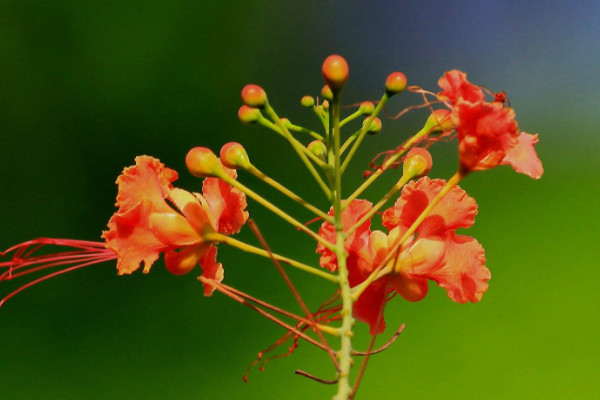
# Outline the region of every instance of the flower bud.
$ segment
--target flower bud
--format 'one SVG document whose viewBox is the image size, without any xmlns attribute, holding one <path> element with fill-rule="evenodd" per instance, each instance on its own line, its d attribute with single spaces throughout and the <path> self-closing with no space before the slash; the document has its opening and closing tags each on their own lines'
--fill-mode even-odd
<svg viewBox="0 0 600 400">
<path fill-rule="evenodd" d="M 370 126 L 367 131 L 368 134 L 373 135 L 377 134 L 378 133 L 382 130 L 382 124 L 380 119 L 378 118 L 374 118 L 370 125 Z M 366 118 L 363 122 L 363 128 L 369 120 L 369 118 Z"/>
<path fill-rule="evenodd" d="M 246 124 L 250 124 L 255 123 L 259 119 L 261 114 L 259 110 L 255 108 L 247 106 L 248 105 L 242 105 L 238 111 L 238 117 L 242 122 Z"/>
<path fill-rule="evenodd" d="M 321 160 L 325 161 L 327 153 L 327 149 L 324 143 L 319 140 L 314 140 L 308 144 L 307 149 Z"/>
<path fill-rule="evenodd" d="M 310 108 L 314 106 L 315 102 L 314 98 L 311 96 L 306 95 L 308 96 L 303 96 L 301 99 L 301 105 L 306 108 Z"/>
<path fill-rule="evenodd" d="M 331 89 L 328 85 L 326 85 L 322 88 L 321 93 L 322 97 L 327 100 L 332 101 L 333 99 L 333 93 Z"/>
<path fill-rule="evenodd" d="M 394 72 L 387 76 L 385 87 L 386 87 L 386 93 L 390 96 L 400 93 L 404 91 L 407 85 L 407 81 L 406 77 L 403 73 L 399 72 Z"/>
<path fill-rule="evenodd" d="M 322 108 L 325 110 L 328 110 L 329 108 L 329 101 L 325 100 L 324 100 L 322 104 Z"/>
<path fill-rule="evenodd" d="M 322 66 L 322 72 L 325 80 L 331 89 L 331 90 L 336 92 L 342 89 L 348 79 L 349 71 L 348 65 L 345 59 L 338 55 L 329 55 L 324 62 Z"/>
<path fill-rule="evenodd" d="M 373 103 L 369 101 L 365 101 L 360 104 L 360 107 L 362 111 L 362 115 L 368 116 L 372 114 L 374 111 L 375 107 Z"/>
<path fill-rule="evenodd" d="M 454 125 L 451 118 L 449 110 L 445 109 L 440 109 L 434 111 L 428 118 L 425 125 L 425 129 L 431 133 L 438 133 L 444 131 L 450 131 L 454 129 Z"/>
<path fill-rule="evenodd" d="M 187 168 L 192 175 L 204 178 L 204 177 L 219 176 L 223 171 L 221 163 L 215 154 L 209 149 L 205 147 L 195 147 L 188 152 L 185 159 Z"/>
<path fill-rule="evenodd" d="M 253 84 L 249 84 L 244 87 L 241 93 L 242 101 L 243 99 L 244 104 L 251 107 L 260 108 L 265 106 L 267 101 L 267 96 L 265 91 L 259 86 Z"/>
<path fill-rule="evenodd" d="M 430 154 L 427 150 L 423 148 L 415 147 L 410 150 L 407 154 L 404 161 L 403 166 L 403 174 L 407 176 L 414 177 L 425 175 L 429 173 L 432 167 L 432 158 Z"/>
<path fill-rule="evenodd" d="M 229 168 L 234 169 L 247 169 L 251 164 L 248 156 L 246 151 L 243 146 L 239 143 L 235 142 L 229 142 L 222 147 L 220 153 L 220 159 L 223 165 Z"/>
</svg>

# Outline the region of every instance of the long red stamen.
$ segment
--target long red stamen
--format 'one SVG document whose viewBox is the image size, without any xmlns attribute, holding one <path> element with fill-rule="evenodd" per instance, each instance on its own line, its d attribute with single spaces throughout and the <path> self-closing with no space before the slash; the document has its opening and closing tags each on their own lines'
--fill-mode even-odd
<svg viewBox="0 0 600 400">
<path fill-rule="evenodd" d="M 11 247 L 5 251 L 0 253 L 0 257 L 6 257 L 9 253 L 13 253 L 11 260 L 0 262 L 0 268 L 7 268 L 4 272 L 0 273 L 0 282 L 11 280 L 51 268 L 62 266 L 71 266 L 48 274 L 27 283 L 0 299 L 0 306 L 17 294 L 24 290 L 41 282 L 62 274 L 106 261 L 114 260 L 118 257 L 113 251 L 106 248 L 104 242 L 97 242 L 67 239 L 38 238 Z M 48 245 L 74 248 L 78 250 L 66 251 L 41 255 L 34 255 L 42 248 Z"/>
</svg>

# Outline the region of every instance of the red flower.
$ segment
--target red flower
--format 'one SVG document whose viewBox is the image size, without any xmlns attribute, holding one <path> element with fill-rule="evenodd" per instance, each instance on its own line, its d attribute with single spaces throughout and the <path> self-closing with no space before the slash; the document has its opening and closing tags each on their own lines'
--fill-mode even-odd
<svg viewBox="0 0 600 400">
<path fill-rule="evenodd" d="M 117 181 L 119 189 L 117 199 L 118 210 L 111 218 L 108 224 L 109 230 L 103 232 L 103 237 L 106 241 L 106 247 L 114 251 L 118 256 L 117 267 L 119 274 L 130 274 L 144 264 L 143 272 L 148 272 L 161 253 L 165 253 L 165 263 L 169 271 L 176 274 L 185 274 L 200 263 L 203 276 L 219 281 L 223 279 L 223 270 L 221 264 L 216 262 L 216 247 L 204 239 L 207 233 L 216 232 L 231 234 L 237 232 L 248 218 L 245 195 L 216 178 L 206 178 L 203 187 L 203 195 L 195 194 L 173 187 L 171 183 L 177 179 L 177 172 L 166 167 L 157 159 L 146 156 L 136 157 L 136 165 L 125 169 Z M 211 295 L 213 287 L 205 287 L 205 295 Z M 235 177 L 235 171 L 229 170 L 229 174 Z"/>
<path fill-rule="evenodd" d="M 448 101 L 451 106 L 451 117 L 458 133 L 460 166 L 464 175 L 472 171 L 491 169 L 499 165 L 509 164 L 518 172 L 526 174 L 533 178 L 538 179 L 543 174 L 543 168 L 533 146 L 537 141 L 537 135 L 531 135 L 519 132 L 514 111 L 503 104 L 504 92 L 492 102 L 486 102 L 483 91 L 478 87 L 467 81 L 465 73 L 457 70 L 452 70 L 444 74 L 438 81 L 439 86 L 443 89 L 438 95 L 441 100 Z"/>
<path fill-rule="evenodd" d="M 466 75 L 464 72 L 457 70 L 452 70 L 445 73 L 438 81 L 438 85 L 443 89 L 437 96 L 442 100 L 447 101 L 452 105 L 456 103 L 459 99 L 470 102 L 475 102 L 484 101 L 484 93 L 479 87 L 471 83 L 466 79 Z"/>
<path fill-rule="evenodd" d="M 480 300 L 487 289 L 490 272 L 485 266 L 484 250 L 476 240 L 468 236 L 456 235 L 456 229 L 471 227 L 478 209 L 475 201 L 460 188 L 454 187 L 434 208 L 421 224 L 413 236 L 407 239 L 397 257 L 393 258 L 388 265 L 394 267 L 392 273 L 373 282 L 360 296 L 354 305 L 353 312 L 357 319 L 370 324 L 371 334 L 380 333 L 386 328 L 382 313 L 390 294 L 396 292 L 409 301 L 418 301 L 424 298 L 428 290 L 428 281 L 432 280 L 445 289 L 452 300 L 459 303 L 476 302 Z M 362 282 L 380 265 L 400 238 L 439 192 L 446 183 L 442 180 L 434 180 L 424 177 L 418 181 L 407 184 L 395 205 L 384 212 L 382 219 L 383 226 L 389 230 L 389 234 L 379 231 L 371 231 L 368 221 L 346 240 L 345 248 L 348 253 L 348 267 L 350 286 L 354 287 Z M 348 229 L 371 208 L 371 204 L 363 200 L 355 200 L 342 214 L 344 231 Z M 334 271 L 337 266 L 336 257 L 320 246 L 317 250 L 321 255 L 320 264 Z M 334 231 L 332 225 L 325 222 L 318 233 L 332 241 Z"/>
</svg>

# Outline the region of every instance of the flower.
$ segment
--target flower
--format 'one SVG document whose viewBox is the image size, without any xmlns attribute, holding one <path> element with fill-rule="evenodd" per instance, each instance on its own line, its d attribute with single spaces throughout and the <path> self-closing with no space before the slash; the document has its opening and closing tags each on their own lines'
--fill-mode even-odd
<svg viewBox="0 0 600 400">
<path fill-rule="evenodd" d="M 458 132 L 460 169 L 463 175 L 476 171 L 491 169 L 499 165 L 511 165 L 516 172 L 523 173 L 535 179 L 540 178 L 543 173 L 543 167 L 533 146 L 538 142 L 537 135 L 532 135 L 520 132 L 515 117 L 514 109 L 505 107 L 503 101 L 497 101 L 506 97 L 497 95 L 493 102 L 486 102 L 482 89 L 466 80 L 466 74 L 457 70 L 447 71 L 439 80 L 438 84 L 443 90 L 438 93 L 438 98 L 449 103 L 451 111 L 451 118 Z"/>
<path fill-rule="evenodd" d="M 385 328 L 383 309 L 391 294 L 396 293 L 409 301 L 418 301 L 424 298 L 428 290 L 428 281 L 432 280 L 445 289 L 450 299 L 459 303 L 480 301 L 488 286 L 487 282 L 491 276 L 485 264 L 484 249 L 474 238 L 456 234 L 456 229 L 471 227 L 478 209 L 475 201 L 459 188 L 454 186 L 432 210 L 419 226 L 414 234 L 405 241 L 397 256 L 388 256 L 398 241 L 446 184 L 440 179 L 433 180 L 425 177 L 407 184 L 395 204 L 383 213 L 382 223 L 389 233 L 377 230 L 371 232 L 369 220 L 346 239 L 344 247 L 348 254 L 347 263 L 350 286 L 354 287 L 366 280 L 373 271 L 377 269 L 386 258 L 391 258 L 385 267 L 390 267 L 389 274 L 371 283 L 354 304 L 353 313 L 358 320 L 368 323 L 372 334 L 381 333 Z M 355 200 L 342 212 L 343 230 L 347 230 L 371 209 L 371 203 L 364 200 Z M 321 254 L 320 265 L 334 271 L 337 267 L 337 259 L 329 250 L 320 245 L 316 251 Z M 335 242 L 334 230 L 331 224 L 323 223 L 319 232 L 321 236 Z"/>
<path fill-rule="evenodd" d="M 223 278 L 223 267 L 216 260 L 217 249 L 211 240 L 207 240 L 206 236 L 212 233 L 232 234 L 239 231 L 248 218 L 245 195 L 217 178 L 208 178 L 204 181 L 202 194 L 193 193 L 171 186 L 178 176 L 175 170 L 167 168 L 157 159 L 147 156 L 136 157 L 136 165 L 126 168 L 117 180 L 118 188 L 117 202 L 118 210 L 108 222 L 108 230 L 103 232 L 102 236 L 106 241 L 106 247 L 118 254 L 117 267 L 119 274 L 129 274 L 137 270 L 143 262 L 143 271 L 147 273 L 160 254 L 164 252 L 166 268 L 171 272 L 180 275 L 189 272 L 199 263 L 202 268 L 202 275 L 220 282 Z M 205 286 L 205 295 L 211 295 L 214 288 Z M 236 171 L 226 169 L 227 173 L 236 178 Z"/>
</svg>

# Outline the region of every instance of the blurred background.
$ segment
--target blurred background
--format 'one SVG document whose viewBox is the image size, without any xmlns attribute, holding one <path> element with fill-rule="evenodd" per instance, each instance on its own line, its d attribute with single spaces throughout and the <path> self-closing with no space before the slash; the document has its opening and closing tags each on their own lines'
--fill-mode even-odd
<svg viewBox="0 0 600 400">
<path fill-rule="evenodd" d="M 470 80 L 494 91 L 506 90 L 522 130 L 541 135 L 537 149 L 545 165 L 545 176 L 537 182 L 504 167 L 470 176 L 461 186 L 479 202 L 479 213 L 475 226 L 465 232 L 483 243 L 493 277 L 482 303 L 461 305 L 449 301 L 444 291 L 433 284 L 425 301 L 413 304 L 396 299 L 387 308 L 388 331 L 379 340 L 384 342 L 401 323 L 408 324 L 404 333 L 387 351 L 371 359 L 358 399 L 598 399 L 600 371 L 599 222 L 599 130 L 600 3 L 593 1 L 336 2 L 196 1 L 34 1 L 0 1 L 0 248 L 41 236 L 97 240 L 114 210 L 116 176 L 140 154 L 153 155 L 181 173 L 178 186 L 197 191 L 202 183 L 186 172 L 183 159 L 188 149 L 201 144 L 217 151 L 229 140 L 243 143 L 255 165 L 321 207 L 326 203 L 285 142 L 263 128 L 243 126 L 237 119 L 240 89 L 249 82 L 262 85 L 280 115 L 317 130 L 318 121 L 298 104 L 304 94 L 318 95 L 323 83 L 319 66 L 328 54 L 339 53 L 348 59 L 351 73 L 344 95 L 344 105 L 380 98 L 387 73 L 400 69 L 411 83 L 437 91 L 436 82 L 445 70 L 457 68 L 467 71 Z M 330 399 L 336 389 L 293 375 L 296 367 L 330 380 L 334 374 L 326 356 L 303 342 L 291 357 L 270 362 L 263 373 L 253 368 L 245 385 L 241 378 L 256 354 L 283 335 L 282 329 L 222 295 L 204 298 L 195 273 L 182 277 L 169 275 L 159 260 L 150 273 L 119 277 L 110 262 L 41 283 L 10 300 L 0 310 L 0 386 L 3 399 L 256 399 Z M 226 283 L 295 311 L 295 303 L 269 262 L 220 245 L 219 259 L 226 268 Z M 383 119 L 384 131 L 367 140 L 347 173 L 346 194 L 361 181 L 361 175 L 375 153 L 393 148 L 420 127 L 427 113 L 414 112 L 399 120 Z M 273 250 L 316 265 L 313 243 L 251 201 L 250 211 Z M 311 277 L 290 273 L 313 309 L 331 294 L 332 287 Z M 435 177 L 448 177 L 456 170 L 456 142 L 433 146 Z M 304 221 L 312 217 L 249 176 L 239 178 Z M 387 110 L 390 115 L 420 100 L 414 93 L 393 98 Z M 398 176 L 391 172 L 367 193 L 372 200 L 385 193 Z M 0 297 L 26 281 L 0 282 Z M 246 227 L 239 239 L 255 241 Z"/>
</svg>

